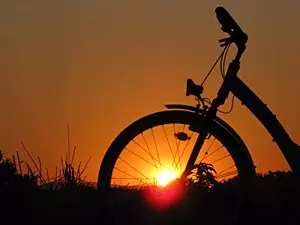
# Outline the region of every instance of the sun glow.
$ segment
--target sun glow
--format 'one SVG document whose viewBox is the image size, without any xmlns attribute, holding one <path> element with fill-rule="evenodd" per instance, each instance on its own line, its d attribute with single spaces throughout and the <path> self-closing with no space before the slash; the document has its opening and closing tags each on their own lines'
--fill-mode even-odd
<svg viewBox="0 0 300 225">
<path fill-rule="evenodd" d="M 175 180 L 177 177 L 176 173 L 173 171 L 167 169 L 162 171 L 157 174 L 157 181 L 158 185 L 165 187 L 168 184 L 173 180 Z"/>
</svg>

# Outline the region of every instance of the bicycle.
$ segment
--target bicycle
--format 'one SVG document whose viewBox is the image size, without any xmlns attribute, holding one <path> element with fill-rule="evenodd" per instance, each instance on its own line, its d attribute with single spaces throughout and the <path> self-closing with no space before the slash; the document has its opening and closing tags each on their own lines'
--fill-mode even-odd
<svg viewBox="0 0 300 225">
<path fill-rule="evenodd" d="M 207 163 L 215 165 L 216 179 L 222 180 L 238 176 L 243 190 L 249 190 L 256 176 L 255 167 L 251 156 L 245 143 L 231 126 L 217 116 L 217 112 L 223 112 L 218 108 L 223 105 L 231 92 L 233 94 L 232 105 L 235 97 L 239 99 L 257 118 L 267 130 L 279 147 L 296 177 L 300 182 L 300 147 L 293 141 L 275 116 L 267 106 L 238 76 L 241 58 L 246 49 L 247 35 L 227 11 L 222 7 L 217 7 L 215 11 L 217 19 L 221 25 L 221 30 L 230 36 L 219 40 L 220 46 L 224 48 L 221 54 L 200 86 L 196 84 L 190 79 L 187 80 L 186 96 L 195 96 L 198 105 L 192 106 L 177 104 L 169 104 L 165 105 L 168 110 L 157 112 L 146 116 L 134 122 L 122 131 L 110 145 L 102 161 L 98 177 L 98 190 L 106 194 L 119 184 L 128 187 L 129 181 L 133 180 L 132 185 L 135 187 L 139 186 L 156 185 L 165 186 L 158 181 L 158 174 L 170 170 L 175 171 L 175 177 L 182 181 L 187 179 L 198 162 L 203 162 L 213 156 L 217 157 Z M 220 60 L 223 82 L 213 101 L 201 96 L 203 92 L 203 85 L 212 70 Z M 226 55 L 231 44 L 235 44 L 237 48 L 236 56 L 229 64 L 226 74 L 224 70 Z M 225 156 L 216 156 L 223 147 L 227 148 Z M 220 143 L 221 147 L 211 150 L 216 140 Z M 192 150 L 187 154 L 186 149 L 190 143 L 194 143 Z M 170 160 L 166 158 L 167 151 L 164 149 L 169 149 Z M 228 160 L 224 163 L 218 164 L 222 160 Z M 123 159 L 127 154 L 128 160 Z M 153 166 L 153 170 L 146 166 Z M 185 144 L 182 150 L 181 143 Z M 155 136 L 154 131 L 159 132 Z M 182 162 L 186 162 L 183 168 Z M 135 173 L 138 175 L 133 175 L 129 172 Z M 136 143 L 140 140 L 142 144 Z M 122 173 L 124 177 L 119 177 Z M 170 134 L 166 135 L 168 130 Z M 197 137 L 193 136 L 195 132 Z"/>
</svg>

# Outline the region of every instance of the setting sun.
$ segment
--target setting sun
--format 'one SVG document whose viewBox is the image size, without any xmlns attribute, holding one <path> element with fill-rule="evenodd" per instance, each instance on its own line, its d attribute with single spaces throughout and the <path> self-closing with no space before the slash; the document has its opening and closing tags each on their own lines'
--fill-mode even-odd
<svg viewBox="0 0 300 225">
<path fill-rule="evenodd" d="M 176 179 L 177 176 L 176 173 L 170 170 L 167 169 L 162 171 L 157 174 L 157 179 L 158 185 L 165 187 L 163 186 L 165 186 L 171 181 L 175 179 Z"/>
</svg>

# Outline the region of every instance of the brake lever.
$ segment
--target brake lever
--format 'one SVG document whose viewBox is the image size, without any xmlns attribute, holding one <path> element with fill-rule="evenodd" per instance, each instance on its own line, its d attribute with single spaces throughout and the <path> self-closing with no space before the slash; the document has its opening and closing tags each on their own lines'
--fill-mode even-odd
<svg viewBox="0 0 300 225">
<path fill-rule="evenodd" d="M 229 37 L 221 39 L 219 41 L 221 47 L 223 47 L 234 42 L 234 39 L 232 37 Z"/>
</svg>

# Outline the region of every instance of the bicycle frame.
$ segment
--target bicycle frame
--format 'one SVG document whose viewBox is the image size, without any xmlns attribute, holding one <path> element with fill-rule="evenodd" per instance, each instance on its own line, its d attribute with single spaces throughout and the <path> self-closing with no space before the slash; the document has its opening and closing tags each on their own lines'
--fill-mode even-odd
<svg viewBox="0 0 300 225">
<path fill-rule="evenodd" d="M 229 65 L 227 73 L 223 83 L 218 93 L 218 95 L 214 100 L 210 110 L 211 115 L 216 115 L 217 108 L 224 103 L 230 92 L 234 94 L 256 117 L 263 125 L 271 135 L 273 137 L 273 141 L 276 142 L 287 161 L 290 167 L 295 174 L 300 185 L 300 146 L 294 143 L 290 137 L 276 117 L 271 111 L 247 85 L 243 81 L 238 78 L 237 74 L 239 70 L 239 62 L 242 55 L 246 49 L 247 36 L 228 12 L 222 7 L 217 7 L 215 11 L 218 21 L 222 26 L 222 30 L 230 35 L 231 37 L 219 40 L 221 46 L 225 46 L 231 43 L 235 43 L 238 50 L 236 57 Z"/>
<path fill-rule="evenodd" d="M 276 117 L 267 106 L 237 75 L 239 68 L 239 61 L 233 60 L 230 64 L 224 81 L 219 90 L 218 95 L 215 99 L 212 107 L 216 108 L 223 104 L 228 96 L 229 92 L 230 92 L 240 100 L 255 116 L 267 130 L 273 138 L 273 141 L 276 142 L 287 161 L 289 165 L 292 170 L 296 175 L 298 181 L 300 182 L 300 146 L 293 142 L 293 141 L 279 121 Z"/>
<path fill-rule="evenodd" d="M 293 172 L 296 176 L 297 180 L 300 185 L 300 146 L 293 142 L 293 141 L 279 121 L 276 117 L 263 101 L 236 75 L 239 69 L 239 61 L 233 60 L 229 65 L 225 78 L 218 92 L 217 97 L 213 101 L 212 105 L 205 114 L 206 114 L 208 120 L 212 118 L 216 118 L 217 108 L 224 104 L 230 92 L 240 100 L 254 115 L 261 123 L 271 135 L 283 154 Z M 192 156 L 190 158 L 190 164 L 194 162 L 202 146 L 206 134 L 202 137 L 198 137 L 199 145 L 194 147 Z M 185 110 L 197 112 L 199 109 L 196 107 L 185 105 L 167 104 L 169 105 L 165 105 L 168 109 L 177 108 Z M 239 138 L 238 134 L 231 130 L 234 134 Z M 187 171 L 190 166 L 191 165 L 187 165 Z"/>
</svg>

